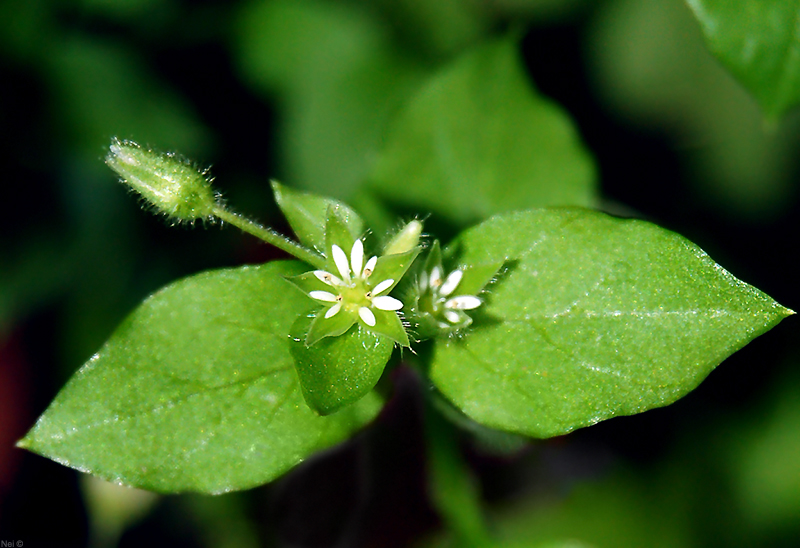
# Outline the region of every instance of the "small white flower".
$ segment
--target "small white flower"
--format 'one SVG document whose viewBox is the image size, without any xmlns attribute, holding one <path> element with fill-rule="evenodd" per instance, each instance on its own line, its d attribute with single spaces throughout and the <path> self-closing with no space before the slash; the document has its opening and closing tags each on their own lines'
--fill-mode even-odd
<svg viewBox="0 0 800 548">
<path fill-rule="evenodd" d="M 462 311 L 475 309 L 482 304 L 481 298 L 471 295 L 458 295 L 452 296 L 461 282 L 464 272 L 459 269 L 453 271 L 443 279 L 443 269 L 439 266 L 434 266 L 429 273 L 424 272 L 420 274 L 417 284 L 420 295 L 428 294 L 428 298 L 424 299 L 426 311 L 436 317 L 441 328 L 450 328 L 471 321 Z"/>
<path fill-rule="evenodd" d="M 358 316 L 368 327 L 376 326 L 376 318 L 371 308 L 387 311 L 397 311 L 403 307 L 403 303 L 397 299 L 383 294 L 393 287 L 395 280 L 390 278 L 381 281 L 370 288 L 368 281 L 373 272 L 378 260 L 377 256 L 373 256 L 364 264 L 363 242 L 359 239 L 355 241 L 350 252 L 349 261 L 345 252 L 335 243 L 331 248 L 331 256 L 341 278 L 327 271 L 319 270 L 313 271 L 314 276 L 325 284 L 331 287 L 333 291 L 310 291 L 308 296 L 330 307 L 325 313 L 324 318 L 332 318 L 344 308 L 351 310 L 357 310 Z"/>
</svg>

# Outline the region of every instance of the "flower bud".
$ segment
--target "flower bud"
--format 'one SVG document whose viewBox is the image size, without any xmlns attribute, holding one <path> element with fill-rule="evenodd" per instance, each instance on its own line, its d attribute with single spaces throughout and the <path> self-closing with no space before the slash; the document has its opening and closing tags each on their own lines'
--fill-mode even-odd
<svg viewBox="0 0 800 548">
<path fill-rule="evenodd" d="M 143 148 L 131 141 L 114 139 L 109 149 L 109 153 L 106 158 L 106 164 L 120 176 L 124 182 L 145 198 L 148 203 L 175 221 L 192 221 L 196 219 L 207 219 L 212 217 L 217 200 L 208 178 L 191 164 L 171 153 L 165 154 Z"/>
<path fill-rule="evenodd" d="M 417 220 L 413 220 L 404 226 L 391 240 L 386 246 L 384 250 L 385 255 L 401 254 L 410 251 L 418 246 L 423 224 Z"/>
</svg>

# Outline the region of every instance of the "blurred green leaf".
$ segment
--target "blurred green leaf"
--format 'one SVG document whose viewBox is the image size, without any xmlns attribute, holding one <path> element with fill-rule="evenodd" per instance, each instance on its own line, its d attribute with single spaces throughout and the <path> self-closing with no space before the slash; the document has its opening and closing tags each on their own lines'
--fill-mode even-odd
<svg viewBox="0 0 800 548">
<path fill-rule="evenodd" d="M 652 471 L 645 481 L 628 473 L 618 473 L 598 481 L 582 481 L 567 493 L 552 494 L 549 499 L 536 501 L 504 509 L 492 516 L 497 536 L 504 548 L 682 548 L 705 545 L 694 541 L 689 523 L 690 512 L 685 506 L 686 499 L 685 484 L 682 477 L 674 478 L 662 473 L 655 477 Z"/>
<path fill-rule="evenodd" d="M 495 6 L 469 0 L 439 0 L 432 2 L 425 0 L 361 0 L 363 4 L 377 7 L 383 12 L 383 16 L 391 22 L 406 48 L 416 50 L 421 57 L 440 58 L 453 54 L 480 39 L 490 29 L 494 22 L 490 16 Z"/>
<path fill-rule="evenodd" d="M 685 173 L 694 198 L 703 198 L 709 207 L 738 215 L 769 218 L 790 204 L 798 162 L 796 152 L 800 137 L 800 117 L 790 117 L 778 127 L 768 128 L 757 102 L 710 53 L 691 11 L 683 0 L 611 0 L 600 5 L 586 35 L 589 70 L 598 98 L 627 124 L 659 136 L 665 134 Z M 649 161 L 631 158 L 633 164 L 646 166 Z"/>
<path fill-rule="evenodd" d="M 438 511 L 454 536 L 458 538 L 456 545 L 466 548 L 497 546 L 489 537 L 480 501 L 481 497 L 476 480 L 458 449 L 459 441 L 453 426 L 431 406 L 427 405 L 425 413 L 425 431 L 428 461 L 427 470 L 430 496 Z"/>
<path fill-rule="evenodd" d="M 595 172 L 593 163 L 569 118 L 556 105 L 533 92 L 517 52 L 515 40 L 506 39 L 482 45 L 468 52 L 433 77 L 400 114 L 371 178 L 372 187 L 382 196 L 402 205 L 433 212 L 457 223 L 465 223 L 482 219 L 499 212 L 552 205 L 593 205 L 595 197 Z"/>
<path fill-rule="evenodd" d="M 388 120 L 416 82 L 421 69 L 392 46 L 388 29 L 370 10 L 362 10 L 349 4 L 314 0 L 278 0 L 269 2 L 254 1 L 245 4 L 240 12 L 236 29 L 236 49 L 239 65 L 246 79 L 269 100 L 278 99 L 280 124 L 278 140 L 284 163 L 281 179 L 325 195 L 347 200 L 370 171 L 372 159 L 379 149 Z"/>
<path fill-rule="evenodd" d="M 699 22 L 711 50 L 730 71 L 738 78 L 757 99 L 768 118 L 775 120 L 800 101 L 800 43 L 797 36 L 798 19 L 800 15 L 800 0 L 686 0 Z"/>
<path fill-rule="evenodd" d="M 537 437 L 554 436 L 616 416 L 633 414 L 674 402 L 698 385 L 723 359 L 792 313 L 763 293 L 731 276 L 697 247 L 680 236 L 645 222 L 619 219 L 582 209 L 546 209 L 498 216 L 464 233 L 453 245 L 462 263 L 479 265 L 505 259 L 508 271 L 484 293 L 485 306 L 475 310 L 473 328 L 461 339 L 437 340 L 430 375 L 437 387 L 470 417 L 488 426 Z"/>
<path fill-rule="evenodd" d="M 261 266 L 208 272 L 176 282 L 146 300 L 119 328 L 107 343 L 71 380 L 19 445 L 61 463 L 115 482 L 162 492 L 190 491 L 215 493 L 248 488 L 270 481 L 313 453 L 343 440 L 374 417 L 381 406 L 377 396 L 369 396 L 333 417 L 318 417 L 303 401 L 290 352 L 289 329 L 299 314 L 307 309 L 307 297 L 292 289 L 282 277 L 298 273 L 306 267 L 296 262 L 275 262 Z"/>
<path fill-rule="evenodd" d="M 302 314 L 292 328 L 292 341 L 291 351 L 305 400 L 311 408 L 323 415 L 328 415 L 346 406 L 356 402 L 368 394 L 377 384 L 392 353 L 394 342 L 390 339 L 366 330 L 359 324 L 340 336 L 323 338 L 310 346 L 305 345 L 305 339 L 309 329 L 312 317 Z"/>
<path fill-rule="evenodd" d="M 111 137 L 134 138 L 140 142 L 166 148 L 197 152 L 209 145 L 211 137 L 207 129 L 200 124 L 188 104 L 150 73 L 143 60 L 127 48 L 113 42 L 87 38 L 76 35 L 62 40 L 51 49 L 47 58 L 48 76 L 65 138 L 69 137 L 69 145 L 79 149 L 94 162 Z"/>
<path fill-rule="evenodd" d="M 772 394 L 772 402 L 767 416 L 735 430 L 725 444 L 721 455 L 727 463 L 725 467 L 731 474 L 730 478 L 737 501 L 746 522 L 757 525 L 760 530 L 774 531 L 798 529 L 797 517 L 800 513 L 800 384 L 796 379 L 784 380 Z"/>
</svg>

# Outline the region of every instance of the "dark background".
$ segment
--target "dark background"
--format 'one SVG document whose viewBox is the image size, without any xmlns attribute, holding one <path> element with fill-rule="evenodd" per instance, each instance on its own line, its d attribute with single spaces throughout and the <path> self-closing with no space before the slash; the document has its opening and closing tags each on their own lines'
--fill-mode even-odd
<svg viewBox="0 0 800 548">
<path fill-rule="evenodd" d="M 304 99 L 317 97 L 312 91 L 289 100 L 290 86 L 260 79 L 242 21 L 255 17 L 257 2 L 149 0 L 64 2 L 6 2 L 0 10 L 0 155 L 3 213 L 0 217 L 0 540 L 22 540 L 25 546 L 85 546 L 92 537 L 111 546 L 121 530 L 120 546 L 404 546 L 436 531 L 440 521 L 426 498 L 418 378 L 403 368 L 395 372 L 396 395 L 376 424 L 347 444 L 305 464 L 270 486 L 221 497 L 122 495 L 87 482 L 82 474 L 13 447 L 68 379 L 145 296 L 174 279 L 206 269 L 262 262 L 279 255 L 231 229 L 175 227 L 141 209 L 101 161 L 113 135 L 181 152 L 212 168 L 220 189 L 237 208 L 283 230 L 266 182 L 272 176 L 303 187 L 304 168 L 289 137 Z M 734 274 L 791 308 L 797 308 L 796 242 L 798 231 L 797 113 L 791 113 L 778 127 L 764 127 L 756 104 L 705 51 L 697 25 L 681 2 L 573 1 L 444 2 L 440 13 L 417 2 L 330 1 L 305 3 L 334 5 L 390 34 L 396 47 L 430 72 L 484 37 L 522 27 L 521 49 L 535 87 L 567 109 L 597 162 L 603 209 L 639 216 L 686 235 Z M 606 422 L 559 439 L 537 442 L 509 455 L 496 455 L 465 441 L 465 456 L 478 477 L 496 528 L 519 542 L 545 531 L 566 531 L 603 546 L 788 546 L 800 542 L 800 420 L 796 322 L 793 317 L 728 359 L 693 393 L 670 407 Z M 100 518 L 107 527 L 91 530 L 92 499 L 111 512 Z M 346 184 L 333 179 L 329 193 L 347 199 Z"/>
</svg>

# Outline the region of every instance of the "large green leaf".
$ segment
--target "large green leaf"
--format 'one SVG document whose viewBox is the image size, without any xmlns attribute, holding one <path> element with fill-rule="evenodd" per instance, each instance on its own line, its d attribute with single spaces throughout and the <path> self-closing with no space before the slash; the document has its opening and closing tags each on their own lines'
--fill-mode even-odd
<svg viewBox="0 0 800 548">
<path fill-rule="evenodd" d="M 483 296 L 486 305 L 475 310 L 473 328 L 464 337 L 437 341 L 431 369 L 431 377 L 441 391 L 474 420 L 492 427 L 538 437 L 558 435 L 618 415 L 633 414 L 673 402 L 697 386 L 723 359 L 792 313 L 755 288 L 740 281 L 712 261 L 702 250 L 682 237 L 645 222 L 619 219 L 577 208 L 555 208 L 497 216 L 463 234 L 450 250 L 460 252 L 459 262 L 470 266 L 505 260 L 507 269 Z"/>
<path fill-rule="evenodd" d="M 380 378 L 392 353 L 394 341 L 384 336 L 375 334 L 358 324 L 340 336 L 323 338 L 310 346 L 306 345 L 305 341 L 313 316 L 303 315 L 295 323 L 292 329 L 293 343 L 291 348 L 305 401 L 320 414 L 327 415 L 363 398 L 373 389 Z"/>
<path fill-rule="evenodd" d="M 777 118 L 800 101 L 800 41 L 797 34 L 797 29 L 800 22 L 800 0 L 686 0 L 698 19 L 705 35 L 710 49 L 747 88 L 756 98 L 768 117 Z"/>
<path fill-rule="evenodd" d="M 100 351 L 71 380 L 19 445 L 69 466 L 115 482 L 162 492 L 192 491 L 214 493 L 247 488 L 270 481 L 316 451 L 340 442 L 373 418 L 381 407 L 377 396 L 370 395 L 332 417 L 320 417 L 304 403 L 290 353 L 289 329 L 299 314 L 308 310 L 308 298 L 291 287 L 282 277 L 297 274 L 305 268 L 301 263 L 280 261 L 261 266 L 207 272 L 172 284 L 145 301 L 120 327 Z"/>
<path fill-rule="evenodd" d="M 372 176 L 372 187 L 381 195 L 399 204 L 432 211 L 453 221 L 461 223 L 482 219 L 499 212 L 552 205 L 592 205 L 595 197 L 595 169 L 571 121 L 558 106 L 534 92 L 519 58 L 514 40 L 507 39 L 482 45 L 470 51 L 440 72 L 415 96 L 398 118 Z"/>
</svg>

